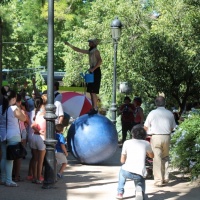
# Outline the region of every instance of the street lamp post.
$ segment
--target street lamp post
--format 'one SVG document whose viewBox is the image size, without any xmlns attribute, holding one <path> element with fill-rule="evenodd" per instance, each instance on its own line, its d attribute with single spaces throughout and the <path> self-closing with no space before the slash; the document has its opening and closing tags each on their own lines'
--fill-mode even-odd
<svg viewBox="0 0 200 200">
<path fill-rule="evenodd" d="M 47 69 L 48 67 L 47 74 L 47 98 L 46 113 L 44 118 L 46 119 L 46 139 L 44 142 L 46 145 L 45 166 L 44 176 L 44 180 L 42 188 L 47 189 L 53 188 L 54 185 L 56 181 L 56 169 L 55 150 L 55 146 L 57 141 L 55 139 L 55 119 L 58 117 L 55 115 L 54 96 L 54 0 L 49 0 L 48 3 L 48 52 Z"/>
<path fill-rule="evenodd" d="M 111 26 L 111 30 L 113 42 L 114 52 L 114 60 L 113 77 L 113 95 L 111 107 L 110 109 L 112 113 L 112 118 L 111 120 L 115 126 L 116 124 L 116 113 L 117 109 L 116 104 L 116 73 L 117 57 L 117 52 L 118 40 L 120 39 L 121 33 L 122 24 L 120 20 L 117 17 L 112 21 Z"/>
</svg>

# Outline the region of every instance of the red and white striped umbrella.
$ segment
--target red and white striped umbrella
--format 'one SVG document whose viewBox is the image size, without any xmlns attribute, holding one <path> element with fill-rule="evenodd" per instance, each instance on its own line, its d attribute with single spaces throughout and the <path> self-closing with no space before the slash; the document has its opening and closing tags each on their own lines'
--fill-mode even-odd
<svg viewBox="0 0 200 200">
<path fill-rule="evenodd" d="M 65 112 L 71 116 L 71 117 L 76 118 L 82 115 L 87 113 L 92 107 L 91 100 L 85 96 L 85 95 L 74 92 L 65 92 L 63 93 L 62 94 L 62 104 L 64 112 Z"/>
</svg>

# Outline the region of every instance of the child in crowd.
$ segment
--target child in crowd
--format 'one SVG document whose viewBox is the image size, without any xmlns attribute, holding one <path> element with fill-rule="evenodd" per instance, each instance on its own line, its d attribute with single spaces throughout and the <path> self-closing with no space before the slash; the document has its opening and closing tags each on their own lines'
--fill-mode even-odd
<svg viewBox="0 0 200 200">
<path fill-rule="evenodd" d="M 58 140 L 57 144 L 56 145 L 56 154 L 55 154 L 56 156 L 57 164 L 61 164 L 61 166 L 58 173 L 57 172 L 57 177 L 60 178 L 62 178 L 62 174 L 65 169 L 67 165 L 67 159 L 68 153 L 65 145 L 66 143 L 66 141 L 63 135 L 63 131 L 64 127 L 62 124 L 57 124 L 56 127 L 56 140 Z"/>
</svg>

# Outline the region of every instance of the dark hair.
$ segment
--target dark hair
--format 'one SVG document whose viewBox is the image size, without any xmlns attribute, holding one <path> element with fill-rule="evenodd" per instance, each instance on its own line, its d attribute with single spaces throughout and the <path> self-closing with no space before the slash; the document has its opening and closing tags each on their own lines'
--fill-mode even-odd
<svg viewBox="0 0 200 200">
<path fill-rule="evenodd" d="M 64 126 L 61 124 L 56 124 L 55 129 L 56 127 L 56 132 L 61 133 L 62 133 Z"/>
<path fill-rule="evenodd" d="M 56 90 L 59 90 L 59 82 L 54 82 L 54 86 Z"/>
<path fill-rule="evenodd" d="M 1 94 L 3 95 L 2 108 L 2 115 L 3 115 L 8 107 L 8 103 L 9 105 L 8 101 L 7 92 L 5 87 L 3 86 L 1 89 Z"/>
<path fill-rule="evenodd" d="M 40 108 L 43 103 L 43 99 L 40 97 L 36 97 L 34 100 L 35 114 L 34 118 L 33 119 L 34 121 L 37 114 L 40 109 Z"/>
<path fill-rule="evenodd" d="M 155 105 L 158 107 L 164 107 L 165 105 L 165 98 L 162 96 L 158 96 L 155 100 Z"/>
<path fill-rule="evenodd" d="M 137 106 L 141 106 L 142 102 L 142 101 L 141 97 L 134 97 L 134 100 L 137 105 Z"/>
<path fill-rule="evenodd" d="M 21 106 L 24 106 L 26 111 L 29 111 L 28 107 L 27 102 L 22 101 L 21 104 Z"/>
<path fill-rule="evenodd" d="M 21 94 L 17 94 L 16 101 L 17 102 L 23 101 L 22 100 L 22 95 Z"/>
<path fill-rule="evenodd" d="M 131 133 L 133 138 L 136 139 L 145 140 L 147 135 L 147 134 L 144 128 L 143 129 L 143 125 L 139 124 L 137 125 L 136 125 L 132 128 Z"/>
<path fill-rule="evenodd" d="M 129 100 L 127 101 L 131 102 L 131 100 L 127 95 L 124 99 L 124 101 Z"/>
<path fill-rule="evenodd" d="M 6 110 L 7 110 L 9 106 L 9 102 L 12 98 L 16 98 L 16 92 L 12 90 L 6 91 L 4 87 L 4 89 L 2 88 L 1 87 L 1 92 L 3 96 L 2 110 L 2 114 L 4 114 Z"/>
</svg>

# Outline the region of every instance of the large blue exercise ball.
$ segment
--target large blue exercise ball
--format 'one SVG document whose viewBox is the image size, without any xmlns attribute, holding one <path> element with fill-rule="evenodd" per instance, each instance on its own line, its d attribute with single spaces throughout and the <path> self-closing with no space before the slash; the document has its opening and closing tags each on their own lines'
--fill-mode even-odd
<svg viewBox="0 0 200 200">
<path fill-rule="evenodd" d="M 116 129 L 112 122 L 107 118 L 102 115 L 97 114 L 91 115 L 85 114 L 74 121 L 71 125 L 68 131 L 67 142 L 68 140 L 68 147 L 71 152 L 76 159 L 82 163 L 88 164 L 92 164 L 99 163 L 111 157 L 115 152 L 117 148 L 118 144 L 118 138 Z"/>
</svg>

